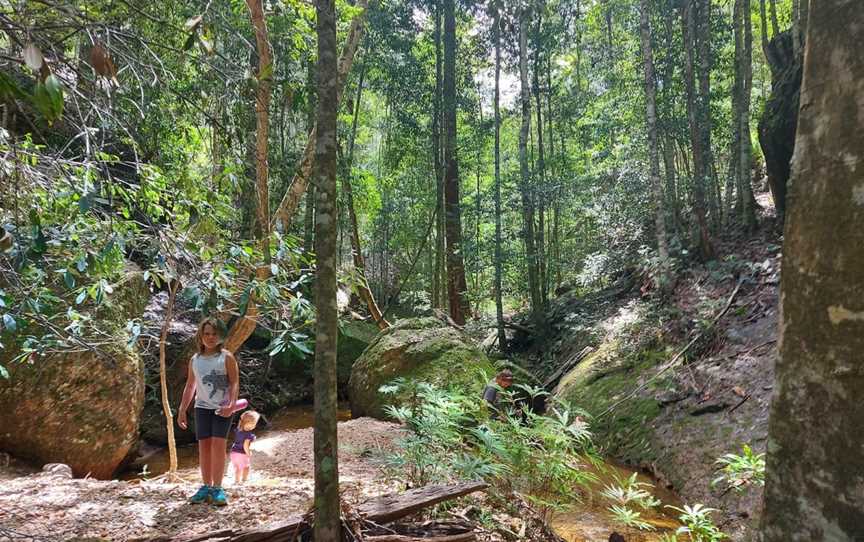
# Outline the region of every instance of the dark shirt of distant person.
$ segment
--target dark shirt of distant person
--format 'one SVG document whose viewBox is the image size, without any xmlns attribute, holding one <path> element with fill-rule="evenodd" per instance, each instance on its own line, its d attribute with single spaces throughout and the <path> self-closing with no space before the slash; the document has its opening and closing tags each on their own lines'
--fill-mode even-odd
<svg viewBox="0 0 864 542">
<path fill-rule="evenodd" d="M 500 402 L 501 396 L 501 391 L 510 387 L 513 383 L 514 378 L 512 372 L 508 369 L 504 369 L 497 374 L 495 379 L 487 384 L 483 393 L 483 398 L 488 404 L 492 411 L 492 417 L 497 418 L 501 412 L 501 406 Z"/>
</svg>

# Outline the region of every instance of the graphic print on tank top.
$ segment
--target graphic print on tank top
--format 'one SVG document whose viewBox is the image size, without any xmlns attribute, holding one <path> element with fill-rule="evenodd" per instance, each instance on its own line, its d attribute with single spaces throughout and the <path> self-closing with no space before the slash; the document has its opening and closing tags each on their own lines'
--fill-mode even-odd
<svg viewBox="0 0 864 542">
<path fill-rule="evenodd" d="M 193 359 L 193 371 L 197 382 L 197 389 L 195 406 L 199 408 L 214 409 L 219 409 L 229 394 L 229 381 L 225 365 L 225 354 L 221 352 L 217 354 L 205 355 L 197 354 Z"/>
</svg>

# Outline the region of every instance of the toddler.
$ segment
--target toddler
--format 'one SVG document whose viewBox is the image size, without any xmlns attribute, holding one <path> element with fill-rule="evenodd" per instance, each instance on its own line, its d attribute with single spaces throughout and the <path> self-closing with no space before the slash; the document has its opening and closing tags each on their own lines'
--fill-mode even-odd
<svg viewBox="0 0 864 542">
<path fill-rule="evenodd" d="M 251 410 L 243 413 L 240 418 L 235 435 L 235 439 L 230 452 L 230 459 L 234 469 L 234 473 L 235 483 L 239 484 L 245 482 L 248 478 L 250 469 L 251 449 L 251 443 L 255 440 L 256 436 L 252 433 L 256 426 L 261 414 Z"/>
</svg>

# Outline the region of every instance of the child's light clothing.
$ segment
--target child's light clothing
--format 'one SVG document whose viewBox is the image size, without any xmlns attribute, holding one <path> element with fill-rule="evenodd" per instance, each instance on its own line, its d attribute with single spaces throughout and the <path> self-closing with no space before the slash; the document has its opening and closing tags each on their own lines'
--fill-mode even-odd
<svg viewBox="0 0 864 542">
<path fill-rule="evenodd" d="M 245 442 L 249 441 L 250 443 L 256 439 L 256 436 L 250 431 L 237 430 L 235 434 L 235 439 L 231 449 L 230 458 L 232 464 L 237 470 L 241 471 L 250 467 L 250 458 L 245 449 Z"/>
<path fill-rule="evenodd" d="M 232 451 L 230 454 L 230 458 L 231 462 L 235 469 L 241 471 L 249 468 L 251 463 L 249 455 Z"/>
</svg>

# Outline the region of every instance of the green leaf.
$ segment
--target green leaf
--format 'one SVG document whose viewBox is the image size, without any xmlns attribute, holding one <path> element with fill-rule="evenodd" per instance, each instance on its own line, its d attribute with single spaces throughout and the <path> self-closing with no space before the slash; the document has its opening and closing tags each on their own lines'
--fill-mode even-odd
<svg viewBox="0 0 864 542">
<path fill-rule="evenodd" d="M 73 275 L 68 271 L 64 271 L 64 281 L 66 285 L 69 289 L 73 289 L 75 286 L 75 279 Z"/>
<path fill-rule="evenodd" d="M 275 263 L 271 263 L 270 267 L 270 271 L 272 276 L 277 276 L 278 274 L 279 269 L 277 264 Z"/>
<path fill-rule="evenodd" d="M 87 292 L 86 290 L 82 290 L 76 298 L 75 303 L 77 305 L 79 305 L 84 302 L 87 296 Z"/>
<path fill-rule="evenodd" d="M 9 374 L 3 365 L 0 365 L 0 377 L 4 378 L 5 379 L 9 379 Z"/>
</svg>

